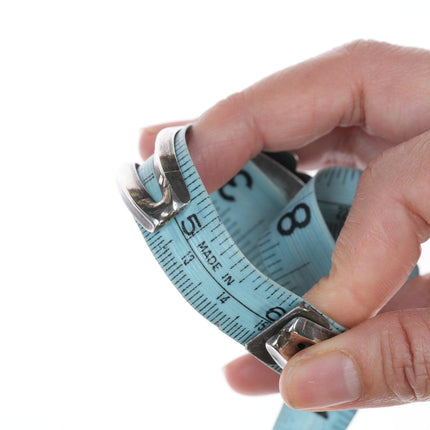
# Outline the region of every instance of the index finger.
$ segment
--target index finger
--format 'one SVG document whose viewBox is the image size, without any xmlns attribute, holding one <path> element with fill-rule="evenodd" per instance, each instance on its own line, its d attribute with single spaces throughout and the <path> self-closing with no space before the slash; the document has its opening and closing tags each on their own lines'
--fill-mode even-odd
<svg viewBox="0 0 430 430">
<path fill-rule="evenodd" d="M 301 148 L 311 142 L 316 145 L 336 127 L 361 127 L 367 134 L 380 137 L 394 145 L 418 135 L 430 127 L 430 53 L 383 44 L 360 42 L 336 50 L 278 73 L 219 103 L 194 122 L 187 139 L 192 158 L 209 192 L 218 188 L 234 175 L 246 162 L 262 150 L 275 151 Z M 380 216 L 367 217 L 372 223 L 362 221 L 375 208 L 388 210 L 400 189 L 393 189 L 381 199 L 381 187 L 387 191 L 391 181 L 386 181 L 373 193 L 361 191 L 361 203 L 353 205 L 354 222 L 347 222 L 341 240 L 336 245 L 332 267 L 341 268 L 311 290 L 306 297 L 315 306 L 341 324 L 350 327 L 374 314 L 397 290 L 407 277 L 406 269 L 417 261 L 419 245 L 415 239 L 413 222 L 403 223 L 409 229 L 391 228 L 391 237 L 397 241 L 393 250 L 393 240 L 384 242 L 375 237 L 371 245 L 363 246 L 363 238 L 369 238 L 369 232 L 380 231 Z M 382 262 L 394 253 L 397 264 L 388 264 L 389 270 L 381 271 Z M 404 163 L 397 152 L 396 162 L 401 167 Z M 145 148 L 151 144 L 143 138 L 142 144 Z M 408 214 L 402 207 L 401 216 Z M 423 171 L 419 177 L 427 178 Z M 392 173 L 397 174 L 399 169 L 393 169 Z M 356 267 L 364 269 L 352 271 Z"/>
<path fill-rule="evenodd" d="M 262 150 L 275 151 L 298 149 L 329 133 L 337 127 L 359 126 L 369 134 L 381 137 L 395 144 L 422 133 L 430 127 L 430 53 L 423 50 L 398 47 L 383 43 L 359 41 L 336 49 L 321 56 L 281 71 L 222 101 L 209 110 L 194 122 L 187 139 L 192 158 L 209 192 L 214 191 L 230 179 L 250 159 Z M 155 134 L 154 129 L 149 133 L 143 132 L 140 145 L 142 154 L 146 156 L 152 151 Z"/>
</svg>

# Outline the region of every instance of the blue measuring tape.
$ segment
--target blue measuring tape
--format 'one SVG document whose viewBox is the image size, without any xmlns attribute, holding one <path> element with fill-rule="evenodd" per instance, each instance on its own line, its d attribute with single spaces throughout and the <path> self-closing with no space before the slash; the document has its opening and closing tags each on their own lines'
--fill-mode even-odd
<svg viewBox="0 0 430 430">
<path fill-rule="evenodd" d="M 119 178 L 120 189 L 125 202 L 133 213 L 148 245 L 167 275 L 186 300 L 201 314 L 226 334 L 240 343 L 267 365 L 279 373 L 289 357 L 302 349 L 346 330 L 303 300 L 302 295 L 329 272 L 334 244 L 350 208 L 360 175 L 359 170 L 337 167 L 328 168 L 319 172 L 305 184 L 298 176 L 263 153 L 251 161 L 226 185 L 209 196 L 189 156 L 186 141 L 186 127 L 165 129 L 158 136 L 154 155 L 142 165 L 127 166 Z M 283 407 L 273 429 L 280 430 L 344 430 L 356 411 L 303 412 Z"/>
</svg>

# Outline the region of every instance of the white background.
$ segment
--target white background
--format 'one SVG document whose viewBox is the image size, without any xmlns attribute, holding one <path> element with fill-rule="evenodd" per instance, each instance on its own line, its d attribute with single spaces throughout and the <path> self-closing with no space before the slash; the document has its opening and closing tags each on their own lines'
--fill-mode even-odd
<svg viewBox="0 0 430 430">
<path fill-rule="evenodd" d="M 352 2 L 148 1 L 108 0 L 40 1 L 0 0 L 0 177 L 2 207 L 0 229 L 1 259 L 0 278 L 0 429 L 245 429 L 270 429 L 282 401 L 277 395 L 253 399 L 233 393 L 223 380 L 221 367 L 243 349 L 218 331 L 189 307 L 168 281 L 149 252 L 135 224 L 119 198 L 115 184 L 116 169 L 124 161 L 138 160 L 137 144 L 140 126 L 167 120 L 193 118 L 220 99 L 277 70 L 357 38 L 370 38 L 430 49 L 427 2 Z M 350 428 L 428 429 L 429 404 L 361 411 Z"/>
</svg>

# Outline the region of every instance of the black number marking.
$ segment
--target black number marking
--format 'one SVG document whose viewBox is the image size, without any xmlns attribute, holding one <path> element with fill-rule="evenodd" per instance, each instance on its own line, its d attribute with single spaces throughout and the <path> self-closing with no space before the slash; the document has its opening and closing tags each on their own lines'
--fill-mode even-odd
<svg viewBox="0 0 430 430">
<path fill-rule="evenodd" d="M 245 185 L 246 187 L 251 189 L 252 187 L 253 182 L 252 178 L 250 174 L 244 170 L 241 170 L 237 175 L 228 182 L 225 186 L 221 187 L 218 191 L 221 197 L 224 199 L 228 201 L 235 201 L 236 199 L 231 195 L 226 192 L 225 189 L 226 188 L 230 186 L 233 187 L 237 187 L 236 178 L 242 175 L 245 179 Z"/>
<path fill-rule="evenodd" d="M 191 236 L 192 235 L 196 232 L 197 227 L 201 227 L 201 224 L 196 214 L 191 214 L 186 218 L 187 222 L 186 224 L 186 221 L 182 221 L 181 224 L 182 229 L 186 234 Z"/>
<path fill-rule="evenodd" d="M 195 256 L 194 255 L 191 251 L 189 251 L 182 257 L 182 261 L 185 266 L 190 263 L 190 262 L 194 260 Z"/>
<path fill-rule="evenodd" d="M 275 321 L 285 314 L 286 310 L 281 307 L 272 307 L 274 308 L 270 308 L 266 313 L 266 318 L 270 320 L 271 321 Z"/>
<path fill-rule="evenodd" d="M 216 298 L 223 304 L 229 299 L 230 299 L 231 295 L 230 297 L 227 293 L 223 292 Z"/>
<path fill-rule="evenodd" d="M 270 325 L 270 323 L 266 321 L 262 320 L 254 326 L 258 331 L 261 331 L 269 325 Z"/>
<path fill-rule="evenodd" d="M 277 225 L 278 232 L 282 235 L 289 235 L 293 233 L 296 228 L 304 228 L 310 223 L 311 219 L 311 214 L 310 209 L 308 205 L 304 203 L 299 203 L 301 204 L 296 205 L 292 211 L 285 214 L 281 217 Z M 286 219 L 290 219 L 290 224 L 288 228 L 284 228 L 284 222 Z M 298 215 L 301 217 L 298 220 Z"/>
</svg>

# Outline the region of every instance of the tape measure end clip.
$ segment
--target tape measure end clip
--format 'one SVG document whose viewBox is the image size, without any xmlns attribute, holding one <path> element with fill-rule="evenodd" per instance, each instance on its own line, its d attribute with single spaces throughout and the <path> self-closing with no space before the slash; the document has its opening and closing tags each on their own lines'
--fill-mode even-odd
<svg viewBox="0 0 430 430">
<path fill-rule="evenodd" d="M 121 196 L 134 217 L 142 226 L 146 230 L 152 233 L 165 224 L 179 212 L 187 206 L 190 201 L 190 195 L 180 169 L 175 150 L 175 136 L 183 127 L 171 127 L 162 130 L 157 136 L 153 161 L 153 170 L 161 191 L 161 197 L 160 201 L 154 201 L 142 183 L 138 173 L 139 165 L 134 163 L 124 165 L 121 169 L 117 181 Z"/>
<path fill-rule="evenodd" d="M 272 368 L 276 365 L 283 369 L 290 358 L 303 349 L 314 344 L 335 336 L 335 333 L 330 330 L 328 320 L 320 313 L 305 302 L 301 303 L 258 334 L 245 345 L 248 351 L 265 364 Z"/>
</svg>

